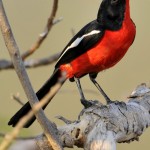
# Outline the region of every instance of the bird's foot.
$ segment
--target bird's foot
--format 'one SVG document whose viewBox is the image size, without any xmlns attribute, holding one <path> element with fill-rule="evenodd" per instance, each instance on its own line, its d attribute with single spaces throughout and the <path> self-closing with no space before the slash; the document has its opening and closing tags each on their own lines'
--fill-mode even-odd
<svg viewBox="0 0 150 150">
<path fill-rule="evenodd" d="M 94 101 L 92 100 L 81 99 L 81 102 L 85 109 L 86 109 L 100 102 L 97 101 L 95 99 Z"/>
<path fill-rule="evenodd" d="M 83 114 L 85 112 L 85 108 L 86 109 L 93 106 L 97 104 L 102 104 L 100 102 L 96 100 L 92 100 L 80 99 L 81 102 L 84 107 L 84 108 L 80 113 L 78 116 L 78 120 L 80 120 L 80 118 Z"/>
<path fill-rule="evenodd" d="M 105 98 L 107 105 L 112 104 L 110 103 L 114 103 L 115 102 L 109 99 L 111 98 L 106 97 Z"/>
<path fill-rule="evenodd" d="M 85 99 L 80 99 L 81 103 L 84 107 L 85 109 L 91 107 L 93 105 L 92 102 Z"/>
</svg>

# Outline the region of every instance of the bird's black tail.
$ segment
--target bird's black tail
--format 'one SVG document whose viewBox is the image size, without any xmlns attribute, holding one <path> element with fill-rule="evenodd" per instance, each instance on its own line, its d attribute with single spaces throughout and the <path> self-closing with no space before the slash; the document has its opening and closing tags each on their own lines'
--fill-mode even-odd
<svg viewBox="0 0 150 150">
<path fill-rule="evenodd" d="M 55 85 L 58 81 L 59 77 L 61 77 L 61 71 L 58 69 L 56 69 L 53 74 L 47 81 L 40 89 L 36 94 L 39 100 L 39 101 L 50 91 L 51 87 Z M 31 110 L 31 107 L 28 101 L 16 114 L 12 117 L 8 123 L 8 125 L 12 125 L 13 127 L 16 126 L 16 125 L 20 119 L 24 116 Z M 24 128 L 28 128 L 35 120 L 36 119 L 34 115 L 24 126 Z M 43 105 L 43 109 L 45 109 L 45 107 L 49 104 L 47 103 L 44 107 Z"/>
</svg>

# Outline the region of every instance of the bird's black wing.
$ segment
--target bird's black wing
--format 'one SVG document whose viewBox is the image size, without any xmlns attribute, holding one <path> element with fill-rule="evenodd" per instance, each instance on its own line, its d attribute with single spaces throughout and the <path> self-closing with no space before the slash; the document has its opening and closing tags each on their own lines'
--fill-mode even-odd
<svg viewBox="0 0 150 150">
<path fill-rule="evenodd" d="M 99 23 L 95 20 L 89 23 L 80 30 L 71 40 L 64 49 L 60 55 L 60 56 L 57 62 L 55 67 L 58 68 L 60 65 L 65 64 L 70 62 L 74 59 L 81 55 L 87 51 L 95 45 L 97 44 L 97 42 L 101 40 L 104 34 L 104 29 L 102 29 Z"/>
</svg>

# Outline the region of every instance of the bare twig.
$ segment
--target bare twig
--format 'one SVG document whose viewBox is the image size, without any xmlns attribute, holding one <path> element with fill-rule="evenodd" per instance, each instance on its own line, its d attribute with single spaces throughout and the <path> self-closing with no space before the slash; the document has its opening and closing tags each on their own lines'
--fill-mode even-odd
<svg viewBox="0 0 150 150">
<path fill-rule="evenodd" d="M 141 84 L 133 91 L 126 103 L 122 102 L 115 102 L 108 105 L 104 105 L 100 103 L 96 103 L 96 104 L 86 109 L 82 110 L 82 112 L 79 120 L 67 123 L 67 124 L 58 128 L 58 134 L 63 143 L 63 147 L 68 147 L 72 148 L 76 145 L 78 147 L 84 148 L 86 150 L 116 150 L 116 143 L 129 143 L 133 141 L 139 141 L 139 136 L 143 134 L 146 129 L 150 126 L 150 88 L 145 85 L 146 84 Z M 47 142 L 46 138 L 42 136 L 42 137 L 38 136 L 37 141 L 39 147 L 44 147 Z"/>
<path fill-rule="evenodd" d="M 0 150 L 2 150 L 6 149 L 17 136 L 22 128 L 26 123 L 27 121 L 33 117 L 34 113 L 38 112 L 48 101 L 52 99 L 52 98 L 57 92 L 61 86 L 60 82 L 59 84 L 58 82 L 51 90 L 45 98 L 44 98 L 39 102 L 34 105 L 33 104 L 32 110 L 33 111 L 31 111 L 26 115 L 20 119 L 20 120 L 17 124 L 15 128 L 13 129 L 11 133 L 6 134 L 4 139 L 0 146 Z M 51 140 L 52 136 L 47 133 L 50 131 L 46 131 L 49 129 L 45 129 L 45 134 L 48 140 L 53 148 L 54 149 L 62 149 L 60 146 L 60 148 L 56 145 L 57 143 L 53 140 Z M 56 128 L 54 128 L 54 125 L 47 120 L 45 120 L 45 125 L 46 123 L 49 127 L 47 128 L 51 128 L 51 123 L 53 127 L 53 131 L 57 132 Z"/>
<path fill-rule="evenodd" d="M 25 67 L 28 68 L 32 68 L 35 67 L 33 68 L 38 67 L 48 65 L 53 63 L 58 60 L 59 56 L 60 56 L 60 52 L 58 53 L 57 53 L 48 57 L 39 59 L 34 59 L 27 61 L 24 62 Z"/>
<path fill-rule="evenodd" d="M 56 118 L 62 121 L 66 124 L 71 124 L 73 122 L 69 120 L 64 117 L 59 115 L 60 116 L 56 116 Z"/>
<path fill-rule="evenodd" d="M 52 10 L 49 18 L 48 19 L 47 24 L 44 30 L 40 35 L 37 40 L 30 49 L 24 52 L 21 56 L 24 61 L 28 56 L 29 56 L 35 52 L 40 46 L 46 38 L 53 26 L 54 25 L 58 23 L 63 19 L 61 18 L 55 20 L 55 18 L 57 10 L 58 4 L 58 0 L 54 0 Z M 56 53 L 58 54 L 55 54 L 51 56 L 44 58 L 40 59 L 36 59 L 28 61 L 23 62 L 25 63 L 25 67 L 29 68 L 41 66 L 53 63 L 55 61 L 58 59 L 60 53 Z M 1 60 L 0 61 L 0 70 L 7 69 L 13 69 L 13 64 L 12 62 L 8 60 L 3 59 Z"/>
<path fill-rule="evenodd" d="M 19 103 L 19 104 L 23 106 L 24 104 L 22 100 L 21 100 L 18 92 L 15 96 L 13 93 L 12 98 L 12 99 Z"/>
<path fill-rule="evenodd" d="M 58 6 L 58 0 L 54 0 L 53 3 L 52 11 L 50 17 L 48 19 L 47 24 L 44 30 L 39 36 L 37 40 L 30 49 L 23 54 L 22 53 L 22 58 L 23 60 L 27 57 L 29 56 L 37 50 L 40 46 L 44 40 L 47 36 L 49 32 L 54 24 L 60 21 L 61 20 L 57 21 L 54 21 L 54 17 L 55 18 Z"/>
<path fill-rule="evenodd" d="M 30 104 L 32 108 L 37 102 L 38 104 L 38 100 L 34 92 L 27 74 L 21 58 L 17 44 L 15 41 L 13 34 L 6 15 L 5 12 L 3 5 L 2 0 L 0 0 L 0 26 L 4 39 L 6 45 L 13 63 L 15 70 L 18 76 L 23 87 Z M 39 110 L 39 111 L 35 113 L 36 117 L 44 131 L 45 134 L 54 149 L 58 149 L 58 150 L 62 149 L 61 145 L 53 129 L 52 125 L 48 122 L 46 117 L 42 109 Z M 5 149 L 8 145 L 9 144 L 5 144 L 6 147 L 1 146 L 1 150 Z M 18 126 L 21 127 L 20 123 Z"/>
<path fill-rule="evenodd" d="M 12 69 L 13 67 L 13 66 L 12 62 L 8 60 L 3 59 L 1 60 L 0 61 L 0 70 L 8 69 Z"/>
<path fill-rule="evenodd" d="M 48 57 L 43 58 L 39 59 L 35 59 L 27 60 L 28 61 L 24 60 L 24 66 L 27 68 L 32 68 L 48 65 L 54 63 L 59 58 L 60 52 L 55 54 L 54 54 Z M 14 68 L 12 62 L 7 60 L 3 60 L 5 59 L 1 60 L 0 61 L 0 70 L 12 69 Z"/>
<path fill-rule="evenodd" d="M 115 102 L 108 105 L 104 105 L 100 103 L 96 103 L 92 106 L 88 108 L 83 110 L 81 114 L 80 119 L 72 122 L 65 119 L 66 125 L 58 128 L 57 134 L 59 135 L 63 145 L 63 147 L 67 147 L 72 148 L 76 145 L 76 146 L 84 148 L 86 150 L 96 150 L 103 149 L 112 150 L 116 150 L 116 143 L 129 143 L 133 141 L 139 141 L 139 136 L 143 134 L 143 133 L 150 125 L 150 89 L 145 84 L 141 84 L 136 88 L 128 98 L 128 102 L 124 103 L 125 102 Z M 40 135 L 36 138 L 38 146 L 42 149 L 45 150 L 48 142 L 46 138 Z"/>
<path fill-rule="evenodd" d="M 17 137 L 14 139 L 19 140 L 33 140 L 37 137 L 36 136 L 30 137 L 32 136 L 28 137 Z M 0 137 L 3 138 L 8 134 L 6 133 L 0 133 Z"/>
</svg>

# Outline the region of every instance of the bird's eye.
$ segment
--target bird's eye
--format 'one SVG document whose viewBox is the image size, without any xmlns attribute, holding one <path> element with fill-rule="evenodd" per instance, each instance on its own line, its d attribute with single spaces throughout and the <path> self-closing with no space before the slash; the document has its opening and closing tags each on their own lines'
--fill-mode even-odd
<svg viewBox="0 0 150 150">
<path fill-rule="evenodd" d="M 111 0 L 111 4 L 117 4 L 119 1 L 120 0 Z"/>
</svg>

